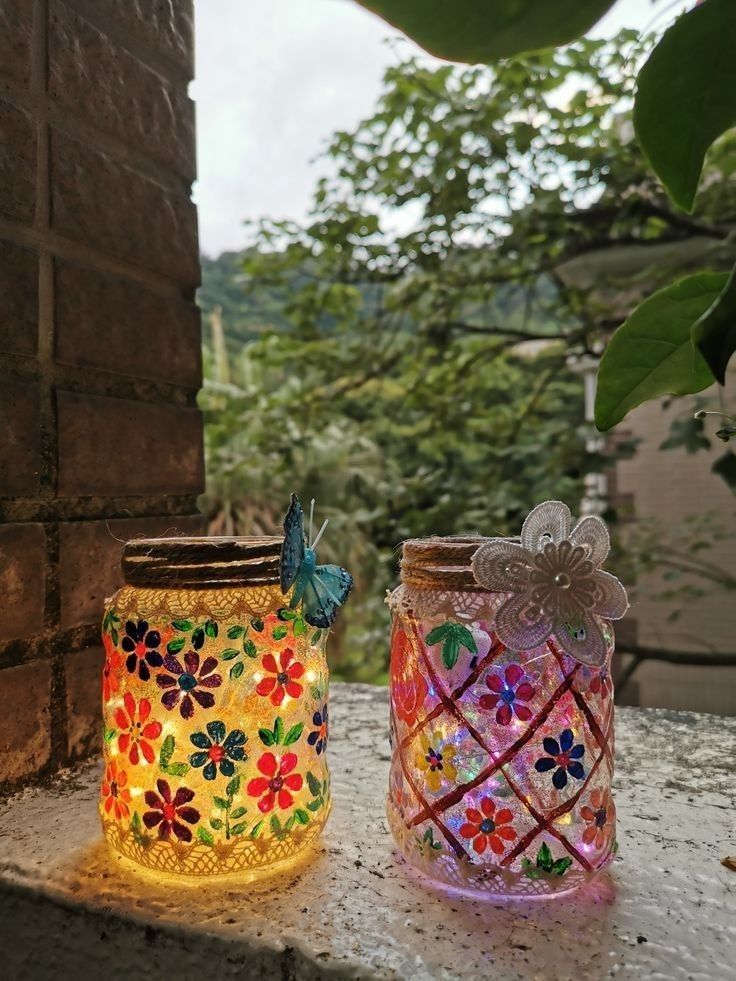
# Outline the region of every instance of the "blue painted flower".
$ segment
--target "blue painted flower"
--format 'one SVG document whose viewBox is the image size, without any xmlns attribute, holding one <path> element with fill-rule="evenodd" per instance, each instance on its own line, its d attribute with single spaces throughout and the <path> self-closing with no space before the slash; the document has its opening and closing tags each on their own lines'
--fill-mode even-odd
<svg viewBox="0 0 736 981">
<path fill-rule="evenodd" d="M 554 787 L 559 790 L 563 789 L 568 783 L 568 774 L 579 781 L 585 777 L 585 771 L 580 759 L 584 756 L 585 749 L 583 744 L 573 745 L 574 737 L 571 729 L 565 729 L 561 734 L 559 740 L 549 737 L 544 738 L 543 743 L 544 749 L 549 755 L 538 759 L 535 765 L 536 770 L 541 773 L 555 770 L 552 780 Z"/>
<path fill-rule="evenodd" d="M 216 778 L 218 767 L 222 776 L 232 777 L 235 769 L 233 761 L 242 761 L 247 758 L 244 747 L 247 738 L 242 730 L 234 729 L 227 735 L 224 723 L 220 721 L 214 721 L 207 724 L 207 732 L 194 732 L 190 737 L 192 744 L 202 751 L 191 754 L 189 760 L 191 766 L 195 768 L 204 767 L 203 774 L 205 779 L 211 781 Z"/>
<path fill-rule="evenodd" d="M 313 715 L 313 724 L 316 728 L 310 733 L 307 740 L 308 744 L 314 747 L 318 755 L 322 753 L 326 746 L 328 735 L 328 707 L 326 703 Z"/>
</svg>

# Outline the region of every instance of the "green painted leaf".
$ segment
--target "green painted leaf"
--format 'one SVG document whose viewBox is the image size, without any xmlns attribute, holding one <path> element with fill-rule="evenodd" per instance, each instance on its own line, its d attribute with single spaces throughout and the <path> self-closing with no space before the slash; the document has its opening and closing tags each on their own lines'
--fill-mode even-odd
<svg viewBox="0 0 736 981">
<path fill-rule="evenodd" d="M 229 810 L 231 803 L 229 800 L 220 796 L 214 796 L 213 799 L 214 804 L 219 808 L 225 810 Z"/>
<path fill-rule="evenodd" d="M 442 660 L 445 668 L 452 669 L 457 662 L 460 650 L 460 643 L 454 632 L 446 636 L 443 642 L 442 649 Z"/>
<path fill-rule="evenodd" d="M 305 810 L 301 809 L 296 809 L 294 816 L 296 821 L 302 825 L 307 825 L 309 822 L 309 815 Z"/>
<path fill-rule="evenodd" d="M 279 820 L 276 815 L 272 815 L 270 822 L 270 827 L 274 834 L 278 838 L 282 838 L 283 831 Z"/>
<path fill-rule="evenodd" d="M 170 654 L 175 654 L 181 651 L 185 645 L 187 639 L 183 637 L 178 637 L 171 640 L 167 645 L 167 652 Z"/>
<path fill-rule="evenodd" d="M 468 628 L 460 624 L 454 624 L 454 632 L 458 639 L 461 646 L 468 650 L 471 654 L 477 654 L 477 646 L 474 637 Z"/>
<path fill-rule="evenodd" d="M 262 728 L 257 731 L 261 740 L 265 745 L 270 747 L 276 742 L 274 734 L 270 729 Z"/>
<path fill-rule="evenodd" d="M 312 812 L 316 812 L 318 810 L 322 807 L 323 802 L 320 798 L 316 798 L 306 803 L 307 808 Z"/>
<path fill-rule="evenodd" d="M 318 628 L 313 634 L 310 641 L 310 646 L 316 646 L 319 642 L 321 638 L 322 631 Z"/>
<path fill-rule="evenodd" d="M 307 631 L 307 624 L 303 619 L 299 618 L 294 621 L 293 628 L 293 633 L 295 637 L 299 637 L 304 635 Z"/>
<path fill-rule="evenodd" d="M 444 666 L 448 669 L 453 668 L 457 662 L 461 648 L 465 648 L 473 654 L 477 653 L 477 647 L 472 634 L 466 627 L 453 621 L 446 621 L 429 632 L 426 637 L 426 643 L 431 646 L 442 642 L 442 659 Z"/>
<path fill-rule="evenodd" d="M 235 775 L 228 783 L 226 789 L 226 793 L 229 798 L 233 798 L 238 791 L 240 787 L 241 779 L 240 775 Z"/>
<path fill-rule="evenodd" d="M 110 635 L 114 645 L 117 646 L 119 639 L 119 635 L 117 630 L 115 627 L 111 627 L 110 631 Z"/>
<path fill-rule="evenodd" d="M 304 727 L 304 723 L 297 723 L 289 730 L 285 737 L 283 745 L 288 746 L 298 741 L 302 733 Z"/>
<path fill-rule="evenodd" d="M 252 659 L 257 657 L 258 653 L 257 648 L 255 644 L 251 639 L 247 639 L 244 643 L 244 651 L 247 656 Z"/>
<path fill-rule="evenodd" d="M 211 846 L 215 845 L 215 840 L 211 833 L 204 828 L 203 826 L 199 826 L 197 830 L 197 837 L 203 844 Z"/>
<path fill-rule="evenodd" d="M 230 671 L 229 675 L 231 679 L 235 680 L 242 675 L 244 670 L 244 666 L 242 662 L 238 662 L 233 665 Z"/>
<path fill-rule="evenodd" d="M 232 819 L 237 819 L 242 817 L 246 814 L 247 810 L 245 807 L 237 807 L 232 811 L 230 815 Z"/>
<path fill-rule="evenodd" d="M 222 660 L 230 660 L 240 655 L 240 651 L 238 649 L 232 648 L 226 648 L 220 655 Z"/>
<path fill-rule="evenodd" d="M 713 303 L 692 327 L 691 338 L 702 354 L 714 376 L 721 385 L 725 385 L 725 373 L 731 357 L 736 349 L 736 265 L 722 291 Z"/>
<path fill-rule="evenodd" d="M 237 639 L 242 636 L 245 631 L 245 627 L 238 625 L 232 625 L 227 631 L 227 635 L 228 639 Z"/>
<path fill-rule="evenodd" d="M 686 210 L 692 209 L 707 149 L 720 135 L 736 124 L 736 22 L 733 0 L 707 0 L 678 18 L 662 37 L 639 74 L 634 113 L 634 123 L 639 141 L 651 165 L 676 203 Z"/>
<path fill-rule="evenodd" d="M 321 783 L 315 775 L 311 771 L 307 771 L 306 777 L 308 788 L 313 797 L 318 797 L 321 793 Z"/>
<path fill-rule="evenodd" d="M 250 623 L 253 629 L 257 632 L 262 632 L 264 628 L 264 623 L 262 619 L 258 618 L 252 618 Z"/>
<path fill-rule="evenodd" d="M 247 826 L 247 822 L 236 823 L 230 830 L 231 835 L 240 835 L 246 830 Z"/>
<path fill-rule="evenodd" d="M 441 642 L 451 629 L 452 625 L 452 621 L 446 621 L 446 622 L 434 628 L 427 634 L 426 639 L 427 645 L 432 646 Z"/>
<path fill-rule="evenodd" d="M 165 738 L 161 746 L 159 760 L 161 767 L 167 766 L 169 764 L 175 748 L 175 739 L 173 734 L 168 734 Z"/>
<path fill-rule="evenodd" d="M 216 638 L 218 635 L 218 625 L 216 621 L 210 619 L 205 622 L 204 628 L 206 635 L 211 638 Z"/>
<path fill-rule="evenodd" d="M 588 31 L 613 4 L 613 0 L 494 0 L 358 0 L 363 6 L 376 13 L 436 57 L 470 63 L 485 63 L 535 49 L 567 44 Z"/>
<path fill-rule="evenodd" d="M 251 839 L 255 839 L 259 836 L 264 824 L 264 819 L 258 821 L 251 831 L 250 834 Z"/>
<path fill-rule="evenodd" d="M 161 766 L 161 770 L 168 775 L 178 777 L 184 776 L 189 771 L 189 765 L 181 762 L 179 763 L 171 763 L 167 765 Z"/>
<path fill-rule="evenodd" d="M 193 627 L 193 623 L 188 620 L 173 620 L 172 625 L 175 629 L 184 632 L 190 632 Z"/>
<path fill-rule="evenodd" d="M 109 744 L 114 738 L 116 734 L 116 729 L 110 728 L 105 730 L 104 735 L 104 741 Z"/>
<path fill-rule="evenodd" d="M 274 730 L 274 740 L 276 744 L 281 744 L 283 739 L 284 733 L 284 729 L 283 722 L 281 717 L 277 717 L 275 721 Z"/>
<path fill-rule="evenodd" d="M 293 813 L 287 820 L 284 825 L 284 831 L 290 831 L 294 826 L 296 819 L 296 817 Z"/>
<path fill-rule="evenodd" d="M 297 615 L 294 611 L 287 608 L 282 608 L 277 611 L 277 615 L 280 620 L 285 621 L 291 621 L 296 619 Z"/>
<path fill-rule="evenodd" d="M 280 640 L 286 637 L 288 633 L 288 628 L 284 625 L 274 628 L 272 635 L 275 640 Z"/>
<path fill-rule="evenodd" d="M 713 303 L 726 284 L 727 273 L 699 273 L 686 277 L 655 293 L 641 304 L 614 334 L 600 362 L 595 408 L 595 423 L 601 431 L 610 429 L 624 418 L 629 411 L 644 402 L 666 394 L 681 395 L 700 391 L 713 384 L 714 379 L 704 359 L 691 340 L 691 327 Z"/>
<path fill-rule="evenodd" d="M 551 868 L 551 873 L 559 875 L 563 875 L 572 864 L 572 859 L 569 857 L 564 857 L 554 861 Z"/>
<path fill-rule="evenodd" d="M 221 830 L 223 826 L 223 820 L 218 818 L 211 818 L 209 822 L 210 826 L 215 830 Z"/>
<path fill-rule="evenodd" d="M 201 649 L 204 643 L 205 637 L 205 633 L 204 628 L 200 627 L 193 631 L 191 641 L 193 647 L 197 650 Z"/>
<path fill-rule="evenodd" d="M 546 843 L 543 843 L 538 853 L 536 861 L 537 867 L 538 867 L 545 871 L 550 871 L 552 867 L 553 861 L 552 853 L 549 847 Z"/>
</svg>

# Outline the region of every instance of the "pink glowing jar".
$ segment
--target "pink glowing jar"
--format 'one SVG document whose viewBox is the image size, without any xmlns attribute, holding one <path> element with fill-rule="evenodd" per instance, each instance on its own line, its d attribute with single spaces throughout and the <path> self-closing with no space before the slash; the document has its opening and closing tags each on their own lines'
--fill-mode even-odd
<svg viewBox="0 0 736 981">
<path fill-rule="evenodd" d="M 408 541 L 403 546 L 402 583 L 389 598 L 393 618 L 390 683 L 392 759 L 387 809 L 390 827 L 403 858 L 436 883 L 483 897 L 545 897 L 571 891 L 607 867 L 615 853 L 615 809 L 612 797 L 614 709 L 610 667 L 614 635 L 609 621 L 623 615 L 628 605 L 622 585 L 599 567 L 608 551 L 608 534 L 600 518 L 584 518 L 572 530 L 569 510 L 558 502 L 547 502 L 530 513 L 520 539 L 438 538 Z"/>
</svg>

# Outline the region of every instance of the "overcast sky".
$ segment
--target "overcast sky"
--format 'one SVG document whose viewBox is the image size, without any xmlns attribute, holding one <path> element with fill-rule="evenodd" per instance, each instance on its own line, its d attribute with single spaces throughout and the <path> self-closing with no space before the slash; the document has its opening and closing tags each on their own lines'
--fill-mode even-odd
<svg viewBox="0 0 736 981">
<path fill-rule="evenodd" d="M 313 160 L 336 129 L 348 129 L 370 112 L 379 93 L 382 73 L 397 57 L 383 41 L 397 33 L 350 0 L 196 0 L 196 78 L 191 91 L 197 103 L 198 133 L 198 181 L 194 191 L 199 210 L 201 250 L 209 256 L 244 246 L 243 220 L 265 217 L 301 219 L 306 215 L 320 166 Z M 623 26 L 641 28 L 649 25 L 658 10 L 670 6 L 662 2 L 653 8 L 651 0 L 621 0 L 593 33 L 609 36 Z"/>
</svg>

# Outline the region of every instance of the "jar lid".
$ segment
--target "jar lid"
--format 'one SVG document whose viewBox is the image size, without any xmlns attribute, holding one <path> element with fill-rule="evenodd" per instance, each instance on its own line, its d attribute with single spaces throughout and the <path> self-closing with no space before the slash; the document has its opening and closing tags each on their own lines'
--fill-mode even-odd
<svg viewBox="0 0 736 981">
<path fill-rule="evenodd" d="M 405 541 L 402 546 L 401 579 L 405 584 L 419 588 L 466 591 L 483 591 L 475 579 L 471 566 L 472 557 L 478 549 L 487 539 L 481 536 L 434 536 L 428 538 L 412 539 Z"/>
<path fill-rule="evenodd" d="M 121 564 L 126 583 L 130 585 L 151 588 L 173 588 L 202 589 L 273 585 L 280 583 L 280 558 L 283 536 L 264 536 L 260 537 L 178 537 L 154 539 L 137 539 L 127 542 L 123 547 Z"/>
</svg>

